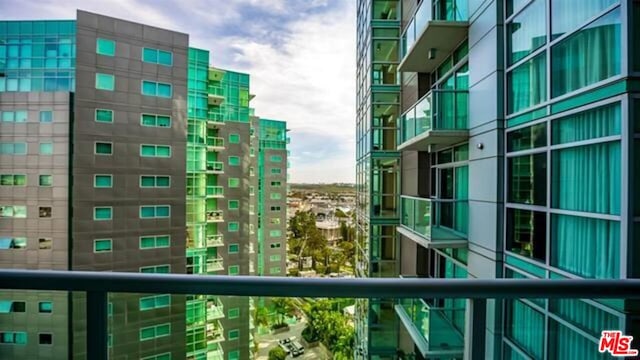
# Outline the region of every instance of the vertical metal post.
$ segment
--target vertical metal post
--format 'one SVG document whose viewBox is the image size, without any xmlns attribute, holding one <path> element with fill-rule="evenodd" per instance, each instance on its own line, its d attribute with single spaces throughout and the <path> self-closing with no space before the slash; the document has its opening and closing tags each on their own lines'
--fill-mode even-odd
<svg viewBox="0 0 640 360">
<path fill-rule="evenodd" d="M 469 316 L 466 318 L 469 320 L 467 324 L 468 326 L 466 333 L 465 340 L 468 342 L 465 345 L 465 359 L 470 360 L 485 360 L 486 336 L 486 315 L 487 303 L 486 299 L 476 299 L 469 299 L 468 304 Z"/>
<path fill-rule="evenodd" d="M 87 296 L 86 310 L 87 316 L 87 324 L 86 341 L 88 358 L 94 360 L 106 360 L 108 359 L 107 312 L 107 293 L 100 291 L 88 291 Z"/>
</svg>

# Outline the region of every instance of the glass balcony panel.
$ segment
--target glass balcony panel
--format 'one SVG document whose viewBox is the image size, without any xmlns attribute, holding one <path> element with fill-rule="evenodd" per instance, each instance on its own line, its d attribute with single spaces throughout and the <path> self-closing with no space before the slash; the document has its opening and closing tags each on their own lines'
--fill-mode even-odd
<svg viewBox="0 0 640 360">
<path fill-rule="evenodd" d="M 468 225 L 468 204 L 467 200 L 452 199 L 448 200 L 418 198 L 406 196 L 401 196 L 401 211 L 402 215 L 400 231 L 407 236 L 418 236 L 417 241 L 423 246 L 436 248 L 465 246 L 466 242 L 466 236 Z"/>
<path fill-rule="evenodd" d="M 402 123 L 403 127 L 401 144 L 397 147 L 401 150 L 413 150 L 426 151 L 430 145 L 452 145 L 468 138 L 468 90 L 450 90 L 434 89 L 426 95 L 411 109 L 404 115 Z"/>
</svg>

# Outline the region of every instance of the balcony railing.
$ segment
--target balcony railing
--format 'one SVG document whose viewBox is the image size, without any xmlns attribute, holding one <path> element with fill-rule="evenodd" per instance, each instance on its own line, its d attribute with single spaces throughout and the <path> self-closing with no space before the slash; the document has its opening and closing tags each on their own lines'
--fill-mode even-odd
<svg viewBox="0 0 640 360">
<path fill-rule="evenodd" d="M 213 235 L 207 235 L 206 240 L 206 247 L 219 247 L 224 246 L 224 243 L 223 234 L 217 234 Z"/>
<path fill-rule="evenodd" d="M 218 137 L 208 136 L 206 145 L 209 150 L 223 150 L 224 148 L 224 138 Z"/>
<path fill-rule="evenodd" d="M 220 186 L 216 186 L 210 185 L 206 187 L 206 195 L 207 197 L 216 198 L 220 198 L 224 197 L 224 187 Z"/>
<path fill-rule="evenodd" d="M 467 0 L 423 0 L 402 35 L 402 60 L 399 66 L 399 70 L 405 72 L 418 72 L 431 73 L 468 35 L 468 19 Z"/>
<path fill-rule="evenodd" d="M 207 122 L 207 126 L 210 128 L 214 128 L 217 126 L 224 125 L 224 115 L 219 112 L 213 111 L 209 111 L 208 113 Z"/>
<path fill-rule="evenodd" d="M 210 173 L 217 174 L 222 174 L 224 171 L 224 163 L 220 161 L 207 161 L 206 167 L 206 171 Z"/>
<path fill-rule="evenodd" d="M 207 306 L 207 320 L 215 320 L 219 319 L 224 318 L 224 307 L 222 303 L 219 299 L 215 299 L 217 300 L 212 300 L 208 301 Z"/>
<path fill-rule="evenodd" d="M 208 259 L 206 263 L 206 269 L 207 273 L 213 273 L 224 270 L 223 261 L 224 260 L 220 257 L 213 259 Z"/>
<path fill-rule="evenodd" d="M 223 222 L 224 220 L 223 211 L 221 210 L 214 210 L 212 211 L 207 211 L 206 214 L 206 221 L 212 223 Z"/>
<path fill-rule="evenodd" d="M 465 358 L 472 360 L 485 359 L 487 299 L 640 299 L 640 279 L 617 280 L 565 279 L 502 279 L 498 280 L 472 279 L 389 278 L 385 279 L 298 278 L 235 276 L 196 276 L 181 274 L 147 274 L 133 273 L 19 270 L 0 270 L 0 290 L 73 291 L 86 293 L 86 345 L 88 357 L 93 360 L 107 360 L 109 351 L 108 342 L 108 293 L 177 294 L 199 294 L 216 296 L 291 297 L 313 298 L 318 297 L 386 299 L 465 299 L 467 324 L 465 343 Z M 206 340 L 212 350 L 218 349 L 224 333 L 218 320 L 208 324 L 206 330 Z M 435 309 L 448 309 L 447 305 L 429 308 L 429 315 L 433 316 Z M 420 317 L 412 315 L 411 320 Z M 451 343 L 456 339 L 446 339 Z"/>
<path fill-rule="evenodd" d="M 464 349 L 464 336 L 465 310 L 464 302 L 460 307 L 456 300 L 448 299 L 441 299 L 430 301 L 422 299 L 401 299 L 395 309 L 397 314 L 423 356 L 428 357 L 462 356 Z M 435 306 L 436 302 L 441 302 L 441 306 Z"/>
<path fill-rule="evenodd" d="M 432 147 L 452 145 L 462 141 L 468 138 L 468 90 L 444 90 L 436 89 L 431 91 L 418 101 L 415 106 L 405 113 L 402 117 L 402 132 L 401 143 L 397 148 L 401 150 L 409 150 L 430 151 Z"/>
<path fill-rule="evenodd" d="M 466 236 L 468 221 L 468 205 L 467 200 L 459 200 L 429 199 L 406 196 L 401 196 L 401 209 L 402 213 L 401 226 L 398 227 L 398 231 L 402 234 L 411 238 L 425 247 L 430 248 L 440 248 L 463 247 L 467 246 Z"/>
</svg>

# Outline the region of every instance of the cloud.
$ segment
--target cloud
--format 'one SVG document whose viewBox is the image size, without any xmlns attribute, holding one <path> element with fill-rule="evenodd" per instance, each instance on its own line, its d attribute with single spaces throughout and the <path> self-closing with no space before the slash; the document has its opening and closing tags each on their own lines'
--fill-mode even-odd
<svg viewBox="0 0 640 360">
<path fill-rule="evenodd" d="M 291 182 L 353 182 L 355 178 L 355 47 L 355 1 L 349 0 L 209 0 L 194 0 L 177 3 L 170 0 L 68 0 L 64 1 L 42 0 L 3 0 L 0 4 L 0 13 L 7 19 L 38 18 L 74 18 L 76 8 L 174 30 L 189 34 L 192 46 L 211 50 L 213 65 L 251 74 L 251 92 L 257 96 L 251 103 L 259 117 L 286 120 L 290 130 L 292 157 Z"/>
</svg>

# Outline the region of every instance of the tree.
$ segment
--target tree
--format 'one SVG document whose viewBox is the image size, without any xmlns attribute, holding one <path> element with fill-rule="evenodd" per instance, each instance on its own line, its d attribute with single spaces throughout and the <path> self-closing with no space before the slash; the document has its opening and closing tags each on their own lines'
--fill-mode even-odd
<svg viewBox="0 0 640 360">
<path fill-rule="evenodd" d="M 315 216 L 312 211 L 297 211 L 295 215 L 289 220 L 289 229 L 292 235 L 288 243 L 290 251 L 294 253 L 298 258 L 298 264 L 299 270 L 303 270 L 302 263 L 303 256 L 312 256 L 317 251 L 321 251 L 327 247 L 327 240 L 317 228 L 315 224 L 316 221 Z M 314 270 L 317 258 L 312 258 Z"/>
<path fill-rule="evenodd" d="M 287 356 L 286 352 L 279 346 L 272 348 L 269 352 L 268 356 L 268 360 L 285 360 Z"/>
<path fill-rule="evenodd" d="M 291 298 L 274 298 L 272 301 L 273 308 L 277 315 L 277 321 L 276 325 L 283 324 L 286 316 L 291 314 L 295 311 L 295 307 Z"/>
<path fill-rule="evenodd" d="M 254 323 L 259 326 L 265 326 L 265 327 L 269 325 L 269 313 L 266 307 L 257 307 L 254 314 Z"/>
</svg>

